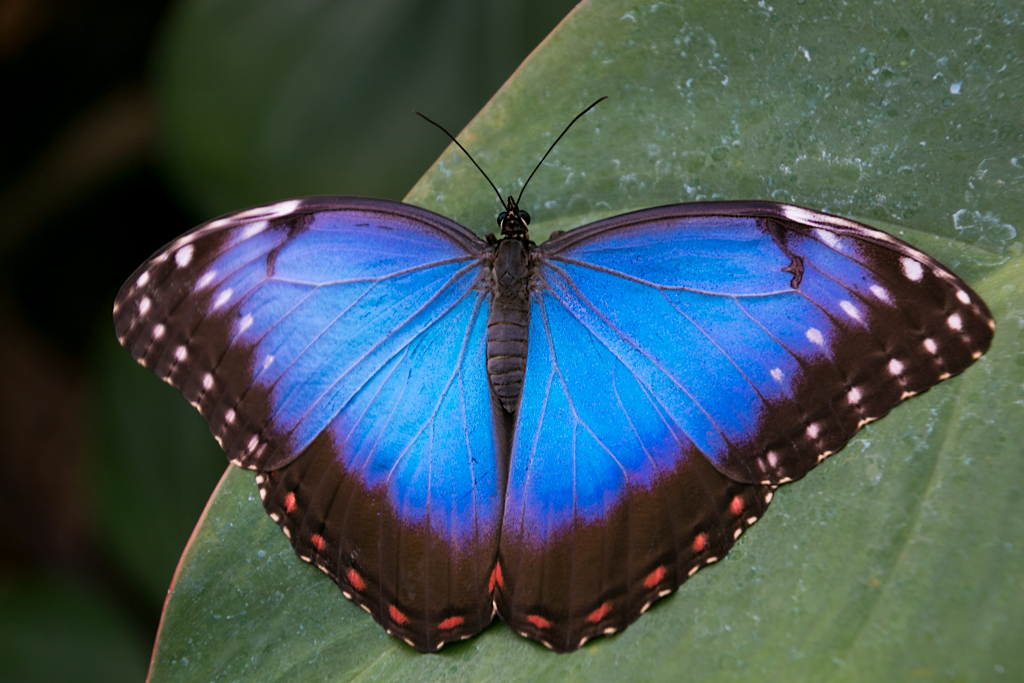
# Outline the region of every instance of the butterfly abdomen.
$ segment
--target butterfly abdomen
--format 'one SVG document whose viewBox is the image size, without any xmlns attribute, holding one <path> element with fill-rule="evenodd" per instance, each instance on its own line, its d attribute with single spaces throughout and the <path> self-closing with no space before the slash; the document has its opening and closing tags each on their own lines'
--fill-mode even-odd
<svg viewBox="0 0 1024 683">
<path fill-rule="evenodd" d="M 517 239 L 505 239 L 500 242 L 495 252 L 493 271 L 493 296 L 488 319 L 486 352 L 487 373 L 492 393 L 507 413 L 514 413 L 518 410 L 524 379 L 528 346 L 529 314 L 529 251 L 524 242 Z"/>
</svg>

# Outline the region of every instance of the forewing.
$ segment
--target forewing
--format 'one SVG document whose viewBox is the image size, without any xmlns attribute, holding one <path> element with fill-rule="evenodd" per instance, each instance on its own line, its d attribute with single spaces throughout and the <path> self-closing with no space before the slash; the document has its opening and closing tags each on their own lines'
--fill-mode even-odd
<svg viewBox="0 0 1024 683">
<path fill-rule="evenodd" d="M 138 361 L 177 388 L 198 408 L 233 463 L 259 471 L 257 482 L 268 513 L 280 525 L 302 559 L 316 564 L 391 632 L 424 651 L 478 631 L 491 621 L 493 608 L 487 584 L 496 549 L 503 483 L 498 476 L 484 358 L 487 295 L 480 285 L 489 253 L 484 242 L 453 222 L 426 211 L 395 202 L 350 198 L 313 198 L 254 209 L 213 221 L 181 237 L 144 264 L 121 290 L 114 306 L 117 337 Z"/>
<path fill-rule="evenodd" d="M 538 256 L 545 285 L 664 402 L 672 420 L 721 471 L 737 481 L 779 484 L 802 476 L 824 456 L 840 448 L 864 422 L 884 416 L 896 403 L 964 370 L 989 348 L 995 326 L 985 303 L 965 282 L 932 258 L 891 235 L 848 220 L 792 206 L 760 202 L 733 202 L 668 206 L 629 214 L 573 231 L 543 245 Z"/>
</svg>

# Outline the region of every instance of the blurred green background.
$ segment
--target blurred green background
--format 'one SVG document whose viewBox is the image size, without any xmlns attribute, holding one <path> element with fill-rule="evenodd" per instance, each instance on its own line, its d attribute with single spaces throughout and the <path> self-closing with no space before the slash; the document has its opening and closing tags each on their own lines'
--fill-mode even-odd
<svg viewBox="0 0 1024 683">
<path fill-rule="evenodd" d="M 584 3 L 517 72 L 517 67 L 573 6 L 565 1 L 302 2 L 235 0 L 168 2 L 0 0 L 0 71 L 6 99 L 0 198 L 0 551 L 0 681 L 138 680 L 144 677 L 163 601 L 178 558 L 226 463 L 204 425 L 178 394 L 132 362 L 113 340 L 109 310 L 115 291 L 138 264 L 171 238 L 215 214 L 293 196 L 321 193 L 407 197 L 478 230 L 492 229 L 496 202 L 474 168 L 410 110 L 419 109 L 458 133 L 502 191 L 515 191 L 561 126 L 599 95 L 611 96 L 566 138 L 530 186 L 524 205 L 534 217 L 535 236 L 625 210 L 677 201 L 724 198 L 775 199 L 858 218 L 892 231 L 951 265 L 986 297 L 999 323 L 994 349 L 968 373 L 902 405 L 801 482 L 781 488 L 770 512 L 721 564 L 697 576 L 624 633 L 559 658 L 496 624 L 480 637 L 424 658 L 389 637 L 315 570 L 299 562 L 257 502 L 250 475 L 233 470 L 224 480 L 184 560 L 155 660 L 153 680 L 342 680 L 354 678 L 549 680 L 1012 680 L 1024 677 L 1024 516 L 1023 246 L 1017 235 L 1024 189 L 1024 15 L 1018 2 L 839 3 L 823 0 L 636 3 L 611 0 Z"/>
</svg>

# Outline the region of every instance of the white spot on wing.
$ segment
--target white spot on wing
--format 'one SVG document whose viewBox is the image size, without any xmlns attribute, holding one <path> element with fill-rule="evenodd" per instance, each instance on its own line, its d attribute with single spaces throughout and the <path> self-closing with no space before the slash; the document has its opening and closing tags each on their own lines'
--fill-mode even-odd
<svg viewBox="0 0 1024 683">
<path fill-rule="evenodd" d="M 788 205 L 781 206 L 784 216 L 789 220 L 806 225 L 814 225 L 820 223 L 819 216 L 813 212 L 796 206 Z"/>
<path fill-rule="evenodd" d="M 773 379 L 774 379 L 778 382 L 782 382 L 784 375 L 780 368 L 776 367 L 771 370 L 770 373 Z"/>
<path fill-rule="evenodd" d="M 249 441 L 247 445 L 247 451 L 251 453 L 251 452 L 255 450 L 259 444 L 258 436 L 253 435 Z"/>
<path fill-rule="evenodd" d="M 808 437 L 812 439 L 816 439 L 819 433 L 820 429 L 818 423 L 811 423 L 807 428 L 806 433 Z"/>
<path fill-rule="evenodd" d="M 933 355 L 937 353 L 937 345 L 933 339 L 928 338 L 924 340 L 923 345 L 927 351 Z"/>
<path fill-rule="evenodd" d="M 904 368 L 904 364 L 895 358 L 890 360 L 888 367 L 889 372 L 893 375 L 900 375 Z"/>
<path fill-rule="evenodd" d="M 890 303 L 891 299 L 887 290 L 879 285 L 875 284 L 870 286 L 870 291 L 879 299 L 885 302 Z"/>
<path fill-rule="evenodd" d="M 189 244 L 179 249 L 175 254 L 175 262 L 178 267 L 185 267 L 191 262 L 194 252 L 194 245 Z"/>
<path fill-rule="evenodd" d="M 239 333 L 246 331 L 253 323 L 253 319 L 252 315 L 246 314 L 241 320 L 239 324 Z"/>
<path fill-rule="evenodd" d="M 807 330 L 805 334 L 806 338 L 813 343 L 820 346 L 824 345 L 824 338 L 821 332 L 817 329 L 812 327 Z"/>
<path fill-rule="evenodd" d="M 971 302 L 969 295 L 965 291 L 961 290 L 957 290 L 957 297 L 962 303 L 966 304 L 970 304 Z"/>
<path fill-rule="evenodd" d="M 919 262 L 908 257 L 903 256 L 900 260 L 902 269 L 905 276 L 912 281 L 916 282 L 921 280 L 923 276 L 923 268 Z"/>
<path fill-rule="evenodd" d="M 166 329 L 163 324 L 157 324 L 152 331 L 152 336 L 154 340 L 158 340 L 164 336 Z"/>
<path fill-rule="evenodd" d="M 777 453 L 773 451 L 769 451 L 767 454 L 767 459 L 771 467 L 776 467 L 778 463 L 778 457 Z"/>
<path fill-rule="evenodd" d="M 138 278 L 136 282 L 136 287 L 141 287 L 145 286 L 148 282 L 150 278 L 149 271 L 144 271 Z"/>
<path fill-rule="evenodd" d="M 292 213 L 301 204 L 301 200 L 288 200 L 271 205 L 251 208 L 212 222 L 207 227 L 214 228 L 221 227 L 225 225 L 236 224 L 242 223 L 249 219 L 271 219 L 280 217 Z"/>
<path fill-rule="evenodd" d="M 784 216 L 788 219 L 805 225 L 821 227 L 826 229 L 835 228 L 851 229 L 867 233 L 880 238 L 889 238 L 887 234 L 871 230 L 860 224 L 840 217 L 827 215 L 792 205 L 781 205 L 781 209 Z"/>
<path fill-rule="evenodd" d="M 836 250 L 840 250 L 841 242 L 836 234 L 823 229 L 815 229 L 814 232 L 815 236 L 828 246 Z"/>
<path fill-rule="evenodd" d="M 187 358 L 187 348 L 183 345 L 179 345 L 175 350 L 175 359 L 179 362 L 184 362 Z"/>
<path fill-rule="evenodd" d="M 236 415 L 234 409 L 228 409 L 225 413 L 225 418 L 224 416 L 225 423 L 230 424 L 234 422 Z"/>
<path fill-rule="evenodd" d="M 258 221 L 245 226 L 242 229 L 239 233 L 239 240 L 245 240 L 257 235 L 264 231 L 268 226 L 268 221 Z"/>
<path fill-rule="evenodd" d="M 959 314 L 955 313 L 948 317 L 947 324 L 950 329 L 958 331 L 962 330 L 962 320 Z"/>
<path fill-rule="evenodd" d="M 214 387 L 214 381 L 211 373 L 206 373 L 202 380 L 202 385 L 204 389 L 208 391 Z"/>
<path fill-rule="evenodd" d="M 201 290 L 208 286 L 213 281 L 216 276 L 216 270 L 210 270 L 205 273 L 197 280 L 196 285 L 196 290 Z"/>
<path fill-rule="evenodd" d="M 840 302 L 840 307 L 852 318 L 858 321 L 862 321 L 861 315 L 858 309 L 850 301 L 844 300 Z"/>
<path fill-rule="evenodd" d="M 138 306 L 140 315 L 146 315 L 151 307 L 151 300 L 147 297 L 143 297 L 139 302 Z"/>
<path fill-rule="evenodd" d="M 855 405 L 861 401 L 862 395 L 861 391 L 856 387 L 852 387 L 849 391 L 847 395 L 848 404 Z"/>
<path fill-rule="evenodd" d="M 263 365 L 263 371 L 270 367 L 274 360 L 274 355 L 268 355 L 264 358 Z"/>
<path fill-rule="evenodd" d="M 214 303 L 213 308 L 216 309 L 221 307 L 229 301 L 233 293 L 233 288 L 228 288 L 219 293 Z"/>
</svg>

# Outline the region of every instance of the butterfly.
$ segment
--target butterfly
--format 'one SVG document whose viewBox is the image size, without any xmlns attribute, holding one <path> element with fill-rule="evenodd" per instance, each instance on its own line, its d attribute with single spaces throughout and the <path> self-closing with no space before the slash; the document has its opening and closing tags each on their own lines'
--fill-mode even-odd
<svg viewBox="0 0 1024 683">
<path fill-rule="evenodd" d="M 136 360 L 176 388 L 198 409 L 233 464 L 254 470 L 262 503 L 302 559 L 318 567 L 390 633 L 423 652 L 475 635 L 499 616 L 517 632 L 562 653 L 624 628 L 701 568 L 723 557 L 741 534 L 764 514 L 777 486 L 798 479 L 899 402 L 963 371 L 989 348 L 994 322 L 983 300 L 949 269 L 905 242 L 861 223 L 790 205 L 755 200 L 674 204 L 614 216 L 532 243 L 519 199 L 502 200 L 501 237 L 482 238 L 442 215 L 400 202 L 356 197 L 312 197 L 235 212 L 197 227 L 155 253 L 122 287 L 113 306 L 116 337 Z"/>
</svg>

